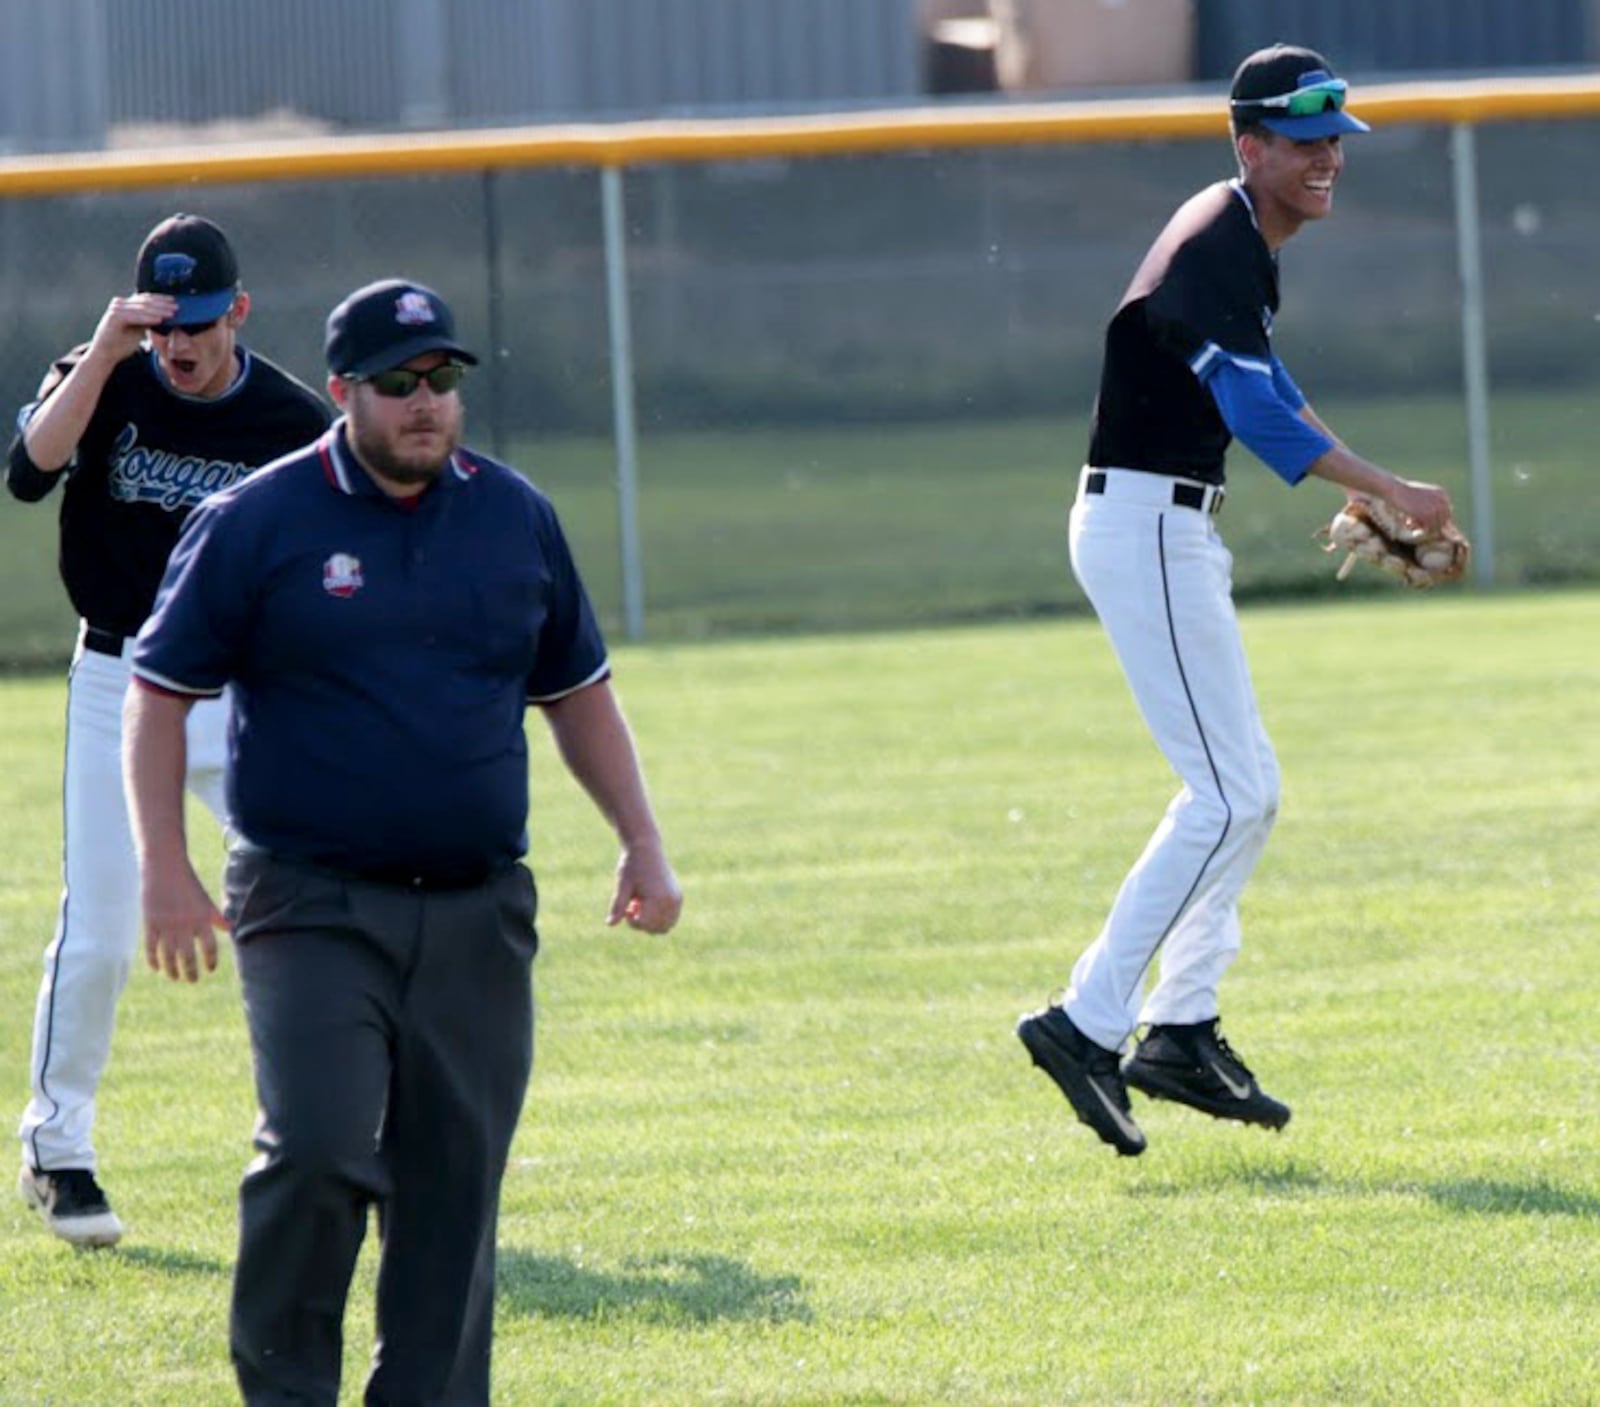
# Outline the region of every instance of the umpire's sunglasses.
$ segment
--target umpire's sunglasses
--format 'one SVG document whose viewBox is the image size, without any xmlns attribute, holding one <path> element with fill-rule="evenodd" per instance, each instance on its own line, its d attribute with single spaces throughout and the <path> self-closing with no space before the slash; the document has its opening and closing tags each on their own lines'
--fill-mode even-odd
<svg viewBox="0 0 1600 1407">
<path fill-rule="evenodd" d="M 1339 112 L 1344 108 L 1348 86 L 1344 79 L 1327 79 L 1295 90 L 1291 93 L 1263 98 L 1232 99 L 1232 107 L 1247 109 L 1267 109 L 1293 117 L 1313 116 L 1330 110 Z"/>
<path fill-rule="evenodd" d="M 420 384 L 426 383 L 430 391 L 437 395 L 446 395 L 458 389 L 466 373 L 466 365 L 456 362 L 447 362 L 426 371 L 396 368 L 363 376 L 346 376 L 346 380 L 369 385 L 382 398 L 405 399 L 414 394 Z"/>
</svg>

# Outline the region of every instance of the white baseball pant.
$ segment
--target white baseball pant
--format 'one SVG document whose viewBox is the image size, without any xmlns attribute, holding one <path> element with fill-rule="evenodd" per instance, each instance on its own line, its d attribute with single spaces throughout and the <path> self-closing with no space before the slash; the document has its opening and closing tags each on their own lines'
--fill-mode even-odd
<svg viewBox="0 0 1600 1407">
<path fill-rule="evenodd" d="M 122 644 L 122 658 L 85 649 L 82 630 L 69 674 L 63 806 L 63 888 L 55 935 L 45 952 L 33 1034 L 30 1098 L 19 1127 L 24 1158 L 39 1169 L 98 1168 L 92 1139 L 97 1089 L 108 1060 L 117 1004 L 139 944 L 141 923 L 138 866 L 121 778 L 122 703 L 130 678 L 131 637 Z M 187 719 L 188 785 L 220 820 L 223 816 L 226 708 L 221 699 L 197 703 Z"/>
<path fill-rule="evenodd" d="M 1097 1044 L 1117 1051 L 1138 1024 L 1187 1024 L 1218 1015 L 1218 982 L 1240 948 L 1239 897 L 1271 831 L 1278 805 L 1281 774 L 1259 714 L 1232 599 L 1232 557 L 1219 535 L 1211 507 L 1216 495 L 1205 487 L 1201 509 L 1174 504 L 1174 478 L 1116 468 L 1095 471 L 1099 493 L 1088 492 L 1090 471 L 1085 469 L 1069 521 L 1070 561 L 1110 640 L 1148 729 L 1183 784 L 1120 889 L 1100 934 L 1075 964 L 1064 1010 L 1077 1028 Z M 1146 973 L 1160 952 L 1159 979 L 1144 996 Z"/>
</svg>

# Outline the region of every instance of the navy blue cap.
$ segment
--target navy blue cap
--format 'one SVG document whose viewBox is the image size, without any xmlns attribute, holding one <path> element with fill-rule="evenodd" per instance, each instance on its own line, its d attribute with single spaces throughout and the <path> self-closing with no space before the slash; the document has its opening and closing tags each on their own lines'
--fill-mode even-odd
<svg viewBox="0 0 1600 1407">
<path fill-rule="evenodd" d="M 237 261 L 225 234 L 217 225 L 201 216 L 178 213 L 161 222 L 149 233 L 139 252 L 136 271 L 136 292 L 174 295 L 178 303 L 177 313 L 157 330 L 165 330 L 175 324 L 197 324 L 215 321 L 230 309 L 240 289 Z"/>
<path fill-rule="evenodd" d="M 1254 52 L 1242 61 L 1234 76 L 1230 97 L 1234 121 L 1256 123 L 1293 140 L 1313 140 L 1336 135 L 1371 131 L 1370 126 L 1343 109 L 1343 86 L 1324 57 L 1310 49 L 1279 43 Z M 1266 101 L 1304 92 L 1309 101 L 1316 102 L 1316 91 L 1321 85 L 1338 86 L 1341 91 L 1325 95 L 1317 111 L 1292 115 L 1283 104 Z"/>
<path fill-rule="evenodd" d="M 421 284 L 389 278 L 354 291 L 332 311 L 327 319 L 325 348 L 329 370 L 337 375 L 361 377 L 396 368 L 413 358 L 428 352 L 444 352 L 467 364 L 476 365 L 479 359 L 457 343 L 451 311 L 439 294 Z"/>
</svg>

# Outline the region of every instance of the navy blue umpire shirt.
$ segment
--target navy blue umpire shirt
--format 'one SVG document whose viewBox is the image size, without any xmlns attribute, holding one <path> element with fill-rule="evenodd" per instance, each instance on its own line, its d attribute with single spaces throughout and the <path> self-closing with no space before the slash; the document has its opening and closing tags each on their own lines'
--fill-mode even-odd
<svg viewBox="0 0 1600 1407">
<path fill-rule="evenodd" d="M 518 860 L 527 850 L 528 766 L 523 725 L 527 702 L 548 703 L 608 676 L 605 644 L 553 508 L 547 499 L 508 466 L 459 449 L 438 479 L 414 500 L 397 501 L 384 494 L 354 459 L 340 421 L 319 440 L 201 503 L 172 554 L 150 618 L 139 634 L 131 669 L 142 683 L 180 696 L 209 698 L 232 686 L 227 799 L 231 826 L 244 841 L 285 856 L 349 871 L 465 881 Z"/>
</svg>

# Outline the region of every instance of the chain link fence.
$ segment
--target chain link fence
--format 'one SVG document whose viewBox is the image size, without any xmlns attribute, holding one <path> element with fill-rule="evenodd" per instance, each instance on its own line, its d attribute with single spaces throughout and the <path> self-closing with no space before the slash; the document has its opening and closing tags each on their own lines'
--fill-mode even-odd
<svg viewBox="0 0 1600 1407">
<path fill-rule="evenodd" d="M 1140 257 L 1172 208 L 1199 185 L 1231 174 L 1228 144 L 1220 139 L 657 165 L 629 170 L 624 182 L 639 433 L 640 523 L 646 631 L 652 638 L 787 629 L 871 628 L 1074 609 L 1080 603 L 1065 563 L 1063 519 L 1084 448 L 1104 325 Z M 0 400 L 22 406 L 51 358 L 89 336 L 110 295 L 131 287 L 135 252 L 147 228 L 177 208 L 207 213 L 231 232 L 254 303 L 244 340 L 320 387 L 322 319 L 343 294 L 367 280 L 397 274 L 430 283 L 451 299 L 469 343 L 489 354 L 467 391 L 470 440 L 514 463 L 554 496 L 610 628 L 622 609 L 600 187 L 593 169 L 527 168 L 449 175 L 164 188 L 0 200 L 0 283 L 11 317 L 0 355 Z M 1334 216 L 1285 245 L 1277 346 L 1303 387 L 1352 446 L 1398 471 L 1438 479 L 1467 499 L 1459 294 L 1448 128 L 1400 124 L 1352 142 Z M 1599 197 L 1588 181 L 1595 121 L 1491 124 L 1478 131 L 1499 585 L 1592 578 L 1600 508 L 1588 460 L 1600 407 L 1600 272 L 1591 247 Z M 1335 505 L 1320 485 L 1289 491 L 1237 450 L 1225 520 L 1241 594 L 1328 592 L 1331 569 L 1308 537 Z M 6 498 L 0 511 L 8 590 L 0 604 L 0 660 L 35 665 L 65 657 L 74 625 L 54 573 L 54 498 L 31 507 Z"/>
</svg>

